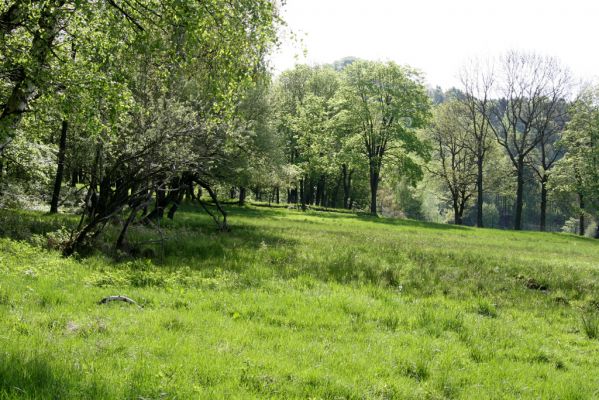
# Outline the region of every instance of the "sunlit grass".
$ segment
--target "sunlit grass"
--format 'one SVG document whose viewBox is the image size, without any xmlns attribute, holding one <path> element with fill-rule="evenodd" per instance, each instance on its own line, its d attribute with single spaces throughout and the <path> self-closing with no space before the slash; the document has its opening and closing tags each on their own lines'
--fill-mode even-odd
<svg viewBox="0 0 599 400">
<path fill-rule="evenodd" d="M 130 244 L 143 259 L 117 254 L 118 262 L 101 253 L 84 258 L 64 260 L 57 252 L 44 250 L 25 241 L 41 244 L 44 232 L 58 229 L 65 219 L 37 214 L 20 213 L 22 242 L 0 238 L 0 398 L 154 398 L 368 398 L 377 399 L 508 398 L 579 399 L 599 396 L 599 341 L 592 335 L 599 298 L 599 242 L 568 235 L 474 229 L 327 212 L 258 208 L 231 208 L 232 233 L 217 233 L 208 218 L 188 205 L 173 221 L 164 221 L 165 246 L 147 242 L 157 238 L 156 232 L 139 226 L 131 231 Z M 133 297 L 143 308 L 123 304 L 97 305 L 102 297 L 118 294 Z M 6 236 L 12 228 L 5 226 L 2 235 Z"/>
</svg>

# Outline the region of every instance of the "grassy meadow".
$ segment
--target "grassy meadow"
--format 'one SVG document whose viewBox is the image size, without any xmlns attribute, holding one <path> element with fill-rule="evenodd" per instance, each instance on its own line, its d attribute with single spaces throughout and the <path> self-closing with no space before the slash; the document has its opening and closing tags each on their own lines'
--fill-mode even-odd
<svg viewBox="0 0 599 400">
<path fill-rule="evenodd" d="M 137 257 L 109 257 L 107 251 L 68 259 L 44 247 L 62 233 L 44 234 L 75 222 L 75 216 L 10 211 L 0 213 L 0 399 L 441 399 L 599 399 L 599 241 L 562 234 L 489 230 L 369 217 L 347 213 L 288 210 L 262 207 L 229 207 L 232 232 L 217 233 L 210 218 L 189 204 L 171 221 L 163 222 L 164 244 L 153 243 L 157 231 L 135 226 L 130 236 L 137 249 Z M 108 295 L 126 295 L 137 301 L 140 307 L 120 302 L 98 305 L 98 301 Z M 116 227 L 107 236 L 116 235 Z"/>
</svg>

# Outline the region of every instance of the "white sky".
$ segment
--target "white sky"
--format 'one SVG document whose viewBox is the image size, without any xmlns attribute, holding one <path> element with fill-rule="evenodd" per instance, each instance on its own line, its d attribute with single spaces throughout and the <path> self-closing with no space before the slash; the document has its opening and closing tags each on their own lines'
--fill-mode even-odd
<svg viewBox="0 0 599 400">
<path fill-rule="evenodd" d="M 346 56 L 385 61 L 391 60 L 417 68 L 424 72 L 427 82 L 432 86 L 439 85 L 445 89 L 458 85 L 457 71 L 469 58 L 495 56 L 509 49 L 520 49 L 557 57 L 581 79 L 590 80 L 599 75 L 599 0 L 594 0 L 351 0 L 288 0 L 282 14 L 290 28 L 304 43 L 295 42 L 285 35 L 281 49 L 271 58 L 275 73 L 290 68 L 297 62 L 312 64 L 329 63 Z M 303 48 L 308 52 L 305 58 Z"/>
</svg>

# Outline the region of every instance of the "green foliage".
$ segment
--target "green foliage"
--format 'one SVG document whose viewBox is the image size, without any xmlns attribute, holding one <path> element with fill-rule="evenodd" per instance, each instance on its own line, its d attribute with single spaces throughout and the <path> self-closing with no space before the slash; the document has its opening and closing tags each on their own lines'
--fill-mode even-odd
<svg viewBox="0 0 599 400">
<path fill-rule="evenodd" d="M 340 95 L 345 105 L 347 112 L 347 116 L 359 137 L 365 154 L 380 166 L 383 158 L 389 148 L 422 156 L 426 155 L 426 149 L 418 139 L 415 133 L 415 129 L 422 127 L 429 121 L 429 100 L 422 84 L 420 74 L 415 70 L 392 63 L 387 64 L 363 61 L 356 61 L 344 69 L 344 85 Z"/>
<path fill-rule="evenodd" d="M 371 191 L 371 214 L 377 214 L 377 192 L 381 172 L 387 158 L 395 159 L 403 176 L 413 176 L 419 173 L 419 164 L 411 159 L 410 156 L 428 157 L 428 148 L 421 142 L 416 134 L 416 129 L 423 127 L 428 122 L 430 115 L 430 101 L 427 95 L 418 72 L 408 67 L 402 67 L 394 63 L 382 63 L 363 61 L 357 61 L 343 69 L 344 83 L 339 95 L 348 125 L 352 127 L 352 134 L 356 136 L 368 161 L 370 187 Z"/>
<path fill-rule="evenodd" d="M 590 87 L 581 93 L 578 99 L 571 106 L 571 119 L 560 141 L 560 145 L 566 152 L 564 158 L 559 161 L 556 169 L 554 187 L 562 191 L 574 193 L 582 197 L 582 206 L 579 200 L 579 212 L 587 211 L 596 214 L 599 209 L 599 169 L 597 165 L 599 158 L 599 140 L 597 133 L 597 126 L 599 126 L 599 96 L 596 88 Z"/>
</svg>

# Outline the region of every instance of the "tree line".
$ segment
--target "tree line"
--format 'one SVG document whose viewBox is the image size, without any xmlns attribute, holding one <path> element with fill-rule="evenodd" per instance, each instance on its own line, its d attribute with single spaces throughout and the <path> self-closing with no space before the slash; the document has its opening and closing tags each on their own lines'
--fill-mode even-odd
<svg viewBox="0 0 599 400">
<path fill-rule="evenodd" d="M 461 86 L 444 92 L 438 88 L 427 92 L 418 71 L 391 63 L 372 62 L 348 58 L 327 66 L 298 66 L 284 73 L 275 81 L 273 92 L 278 134 L 284 138 L 286 162 L 295 167 L 296 180 L 289 190 L 288 202 L 338 207 L 367 209 L 374 215 L 381 211 L 381 202 L 377 201 L 382 175 L 387 189 L 397 193 L 426 184 L 435 195 L 437 211 L 444 209 L 454 224 L 463 224 L 467 214 L 469 223 L 481 227 L 490 225 L 521 230 L 526 226 L 545 231 L 550 219 L 561 227 L 576 215 L 579 219 L 578 233 L 584 234 L 589 225 L 585 215 L 596 220 L 598 200 L 596 162 L 598 149 L 596 137 L 597 87 L 577 84 L 570 71 L 555 58 L 536 54 L 511 51 L 496 59 L 474 60 L 463 67 L 459 74 Z M 498 213 L 500 204 L 504 211 L 493 224 L 485 211 Z M 409 201 L 404 201 L 399 207 L 409 208 Z M 412 216 L 423 218 L 422 214 L 412 212 Z"/>
<path fill-rule="evenodd" d="M 533 204 L 538 204 L 538 229 L 546 230 L 548 215 L 563 222 L 576 215 L 581 233 L 597 215 L 599 194 L 597 170 L 599 115 L 598 88 L 590 86 L 576 92 L 573 77 L 556 59 L 512 51 L 496 61 L 473 62 L 461 71 L 461 87 L 446 91 L 426 89 L 422 74 L 409 66 L 347 58 L 326 66 L 299 65 L 273 78 L 267 59 L 277 44 L 281 27 L 280 4 L 269 0 L 226 0 L 164 2 L 156 0 L 41 1 L 6 1 L 0 8 L 0 207 L 9 208 L 47 202 L 51 213 L 68 206 L 80 212 L 80 222 L 63 248 L 67 256 L 92 242 L 111 220 L 121 223 L 116 248 L 124 246 L 128 228 L 135 224 L 156 225 L 163 217 L 173 218 L 184 198 L 199 203 L 222 231 L 229 228 L 223 200 L 243 204 L 250 195 L 254 200 L 294 205 L 303 210 L 315 206 L 365 210 L 374 215 L 385 212 L 388 200 L 406 216 L 426 219 L 424 213 L 451 216 L 454 224 L 470 223 L 482 227 L 503 202 L 500 226 L 522 229 Z M 425 191 L 435 199 L 423 205 Z"/>
</svg>

